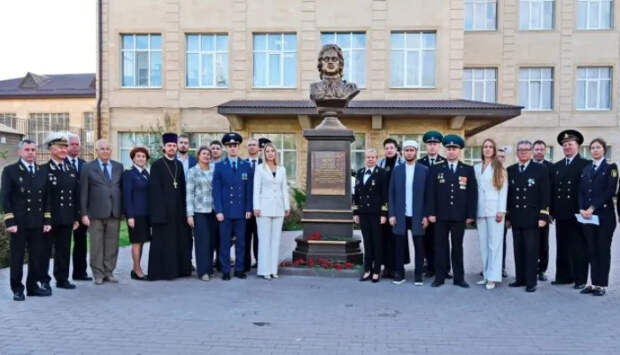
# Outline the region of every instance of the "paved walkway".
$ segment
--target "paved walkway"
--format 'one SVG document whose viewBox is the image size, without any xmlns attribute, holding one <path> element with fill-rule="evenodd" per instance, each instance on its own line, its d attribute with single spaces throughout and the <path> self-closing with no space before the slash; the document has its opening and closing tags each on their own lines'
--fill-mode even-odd
<svg viewBox="0 0 620 355">
<path fill-rule="evenodd" d="M 569 287 L 556 287 L 543 282 L 535 294 L 503 286 L 490 292 L 474 285 L 480 265 L 476 233 L 468 232 L 465 245 L 467 278 L 473 287 L 467 290 L 448 285 L 434 290 L 427 281 L 423 287 L 415 287 L 409 282 L 398 287 L 385 280 L 379 284 L 361 283 L 351 278 L 284 276 L 277 280 L 268 281 L 252 277 L 242 280 L 203 282 L 190 278 L 169 282 L 137 282 L 129 279 L 130 256 L 128 247 L 121 250 L 117 275 L 121 283 L 96 286 L 90 282 L 79 282 L 77 290 L 55 290 L 52 298 L 27 298 L 26 302 L 11 301 L 8 269 L 0 270 L 0 354 L 54 353 L 67 354 L 91 353 L 114 354 L 386 354 L 416 353 L 451 354 L 617 354 L 620 340 L 620 248 L 614 244 L 611 287 L 606 297 L 583 296 Z M 555 247 L 553 241 L 549 277 L 553 276 Z M 283 243 L 283 256 L 289 256 L 293 243 Z M 509 274 L 513 274 L 512 250 L 509 246 Z M 284 240 L 292 241 L 292 235 L 286 234 Z"/>
</svg>

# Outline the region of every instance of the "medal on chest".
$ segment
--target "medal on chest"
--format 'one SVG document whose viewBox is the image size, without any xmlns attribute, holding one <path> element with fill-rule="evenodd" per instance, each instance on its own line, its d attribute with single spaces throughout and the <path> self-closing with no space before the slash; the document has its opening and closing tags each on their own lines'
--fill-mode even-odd
<svg viewBox="0 0 620 355">
<path fill-rule="evenodd" d="M 463 190 L 465 190 L 467 187 L 468 178 L 465 176 L 459 176 L 458 181 L 459 179 L 459 188 Z"/>
</svg>

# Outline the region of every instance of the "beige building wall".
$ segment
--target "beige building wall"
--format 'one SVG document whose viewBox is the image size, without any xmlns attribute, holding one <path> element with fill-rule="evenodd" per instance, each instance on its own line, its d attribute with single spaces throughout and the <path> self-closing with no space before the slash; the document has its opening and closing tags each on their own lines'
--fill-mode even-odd
<svg viewBox="0 0 620 355">
<path fill-rule="evenodd" d="M 518 26 L 518 0 L 498 1 L 498 29 L 490 32 L 463 32 L 464 0 L 429 1 L 425 0 L 171 0 L 103 0 L 103 48 L 102 101 L 102 135 L 111 139 L 113 146 L 118 147 L 118 132 L 143 132 L 162 123 L 165 116 L 172 118 L 176 130 L 188 132 L 227 132 L 230 128 L 228 120 L 217 113 L 217 105 L 232 99 L 308 99 L 310 83 L 318 79 L 316 63 L 321 31 L 366 31 L 366 84 L 357 99 L 457 99 L 462 97 L 463 67 L 496 67 L 498 71 L 497 98 L 499 103 L 518 104 L 518 69 L 523 66 L 550 66 L 554 68 L 554 109 L 548 112 L 528 112 L 497 127 L 469 138 L 467 144 L 477 146 L 487 136 L 495 138 L 500 145 L 512 144 L 521 137 L 542 138 L 551 144 L 560 130 L 571 127 L 582 130 L 587 140 L 599 135 L 605 137 L 613 148 L 612 159 L 620 153 L 619 119 L 617 107 L 619 97 L 617 68 L 620 56 L 619 32 L 616 28 L 603 31 L 576 31 L 576 1 L 556 0 L 554 31 L 519 31 Z M 436 31 L 436 86 L 431 89 L 390 89 L 390 31 L 422 30 Z M 271 89 L 253 88 L 252 34 L 256 32 L 295 32 L 297 36 L 297 87 L 290 89 Z M 228 33 L 229 52 L 229 87 L 213 89 L 185 88 L 185 37 L 187 33 L 214 33 Z M 162 87 L 153 89 L 121 88 L 120 40 L 123 33 L 162 33 Z M 611 111 L 583 112 L 574 110 L 576 68 L 583 65 L 604 65 L 613 67 L 612 106 Z M 347 119 L 344 123 L 355 130 L 366 132 L 366 146 L 379 148 L 384 137 L 396 133 L 421 133 L 430 128 L 439 128 L 431 121 L 412 125 L 385 118 L 382 130 L 372 130 L 370 119 Z M 247 122 L 237 129 L 246 136 L 256 131 L 295 132 L 298 136 L 297 165 L 305 168 L 306 146 L 301 133 L 301 120 L 274 118 Z M 562 154 L 557 144 L 554 150 L 556 160 Z M 296 171 L 300 182 L 305 174 L 301 168 Z M 615 1 L 615 13 L 619 13 L 619 4 Z M 113 152 L 118 159 L 119 149 Z"/>
<path fill-rule="evenodd" d="M 84 113 L 95 113 L 96 101 L 94 98 L 47 98 L 45 99 L 4 99 L 0 100 L 0 113 L 10 113 L 15 114 L 18 119 L 29 119 L 31 113 L 69 113 L 70 127 L 82 128 L 84 123 Z"/>
</svg>

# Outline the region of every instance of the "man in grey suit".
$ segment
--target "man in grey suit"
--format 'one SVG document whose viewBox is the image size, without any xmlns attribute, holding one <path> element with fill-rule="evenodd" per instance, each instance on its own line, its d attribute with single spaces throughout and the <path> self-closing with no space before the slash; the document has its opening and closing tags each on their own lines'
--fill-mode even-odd
<svg viewBox="0 0 620 355">
<path fill-rule="evenodd" d="M 100 139 L 95 144 L 97 159 L 85 164 L 81 170 L 80 181 L 82 223 L 87 226 L 90 234 L 90 266 L 95 278 L 95 284 L 100 285 L 105 281 L 116 283 L 117 279 L 113 275 L 117 260 L 119 243 L 119 232 L 121 212 L 121 176 L 124 168 L 121 163 L 110 160 L 111 150 L 109 142 L 104 139 Z"/>
</svg>

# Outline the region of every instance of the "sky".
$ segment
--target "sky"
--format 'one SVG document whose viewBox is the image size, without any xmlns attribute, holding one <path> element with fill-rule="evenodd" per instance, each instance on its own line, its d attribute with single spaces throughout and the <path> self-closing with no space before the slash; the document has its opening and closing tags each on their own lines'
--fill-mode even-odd
<svg viewBox="0 0 620 355">
<path fill-rule="evenodd" d="M 96 73 L 96 0 L 0 0 L 0 80 L 23 77 L 28 71 L 37 74 L 86 73 Z"/>
</svg>

